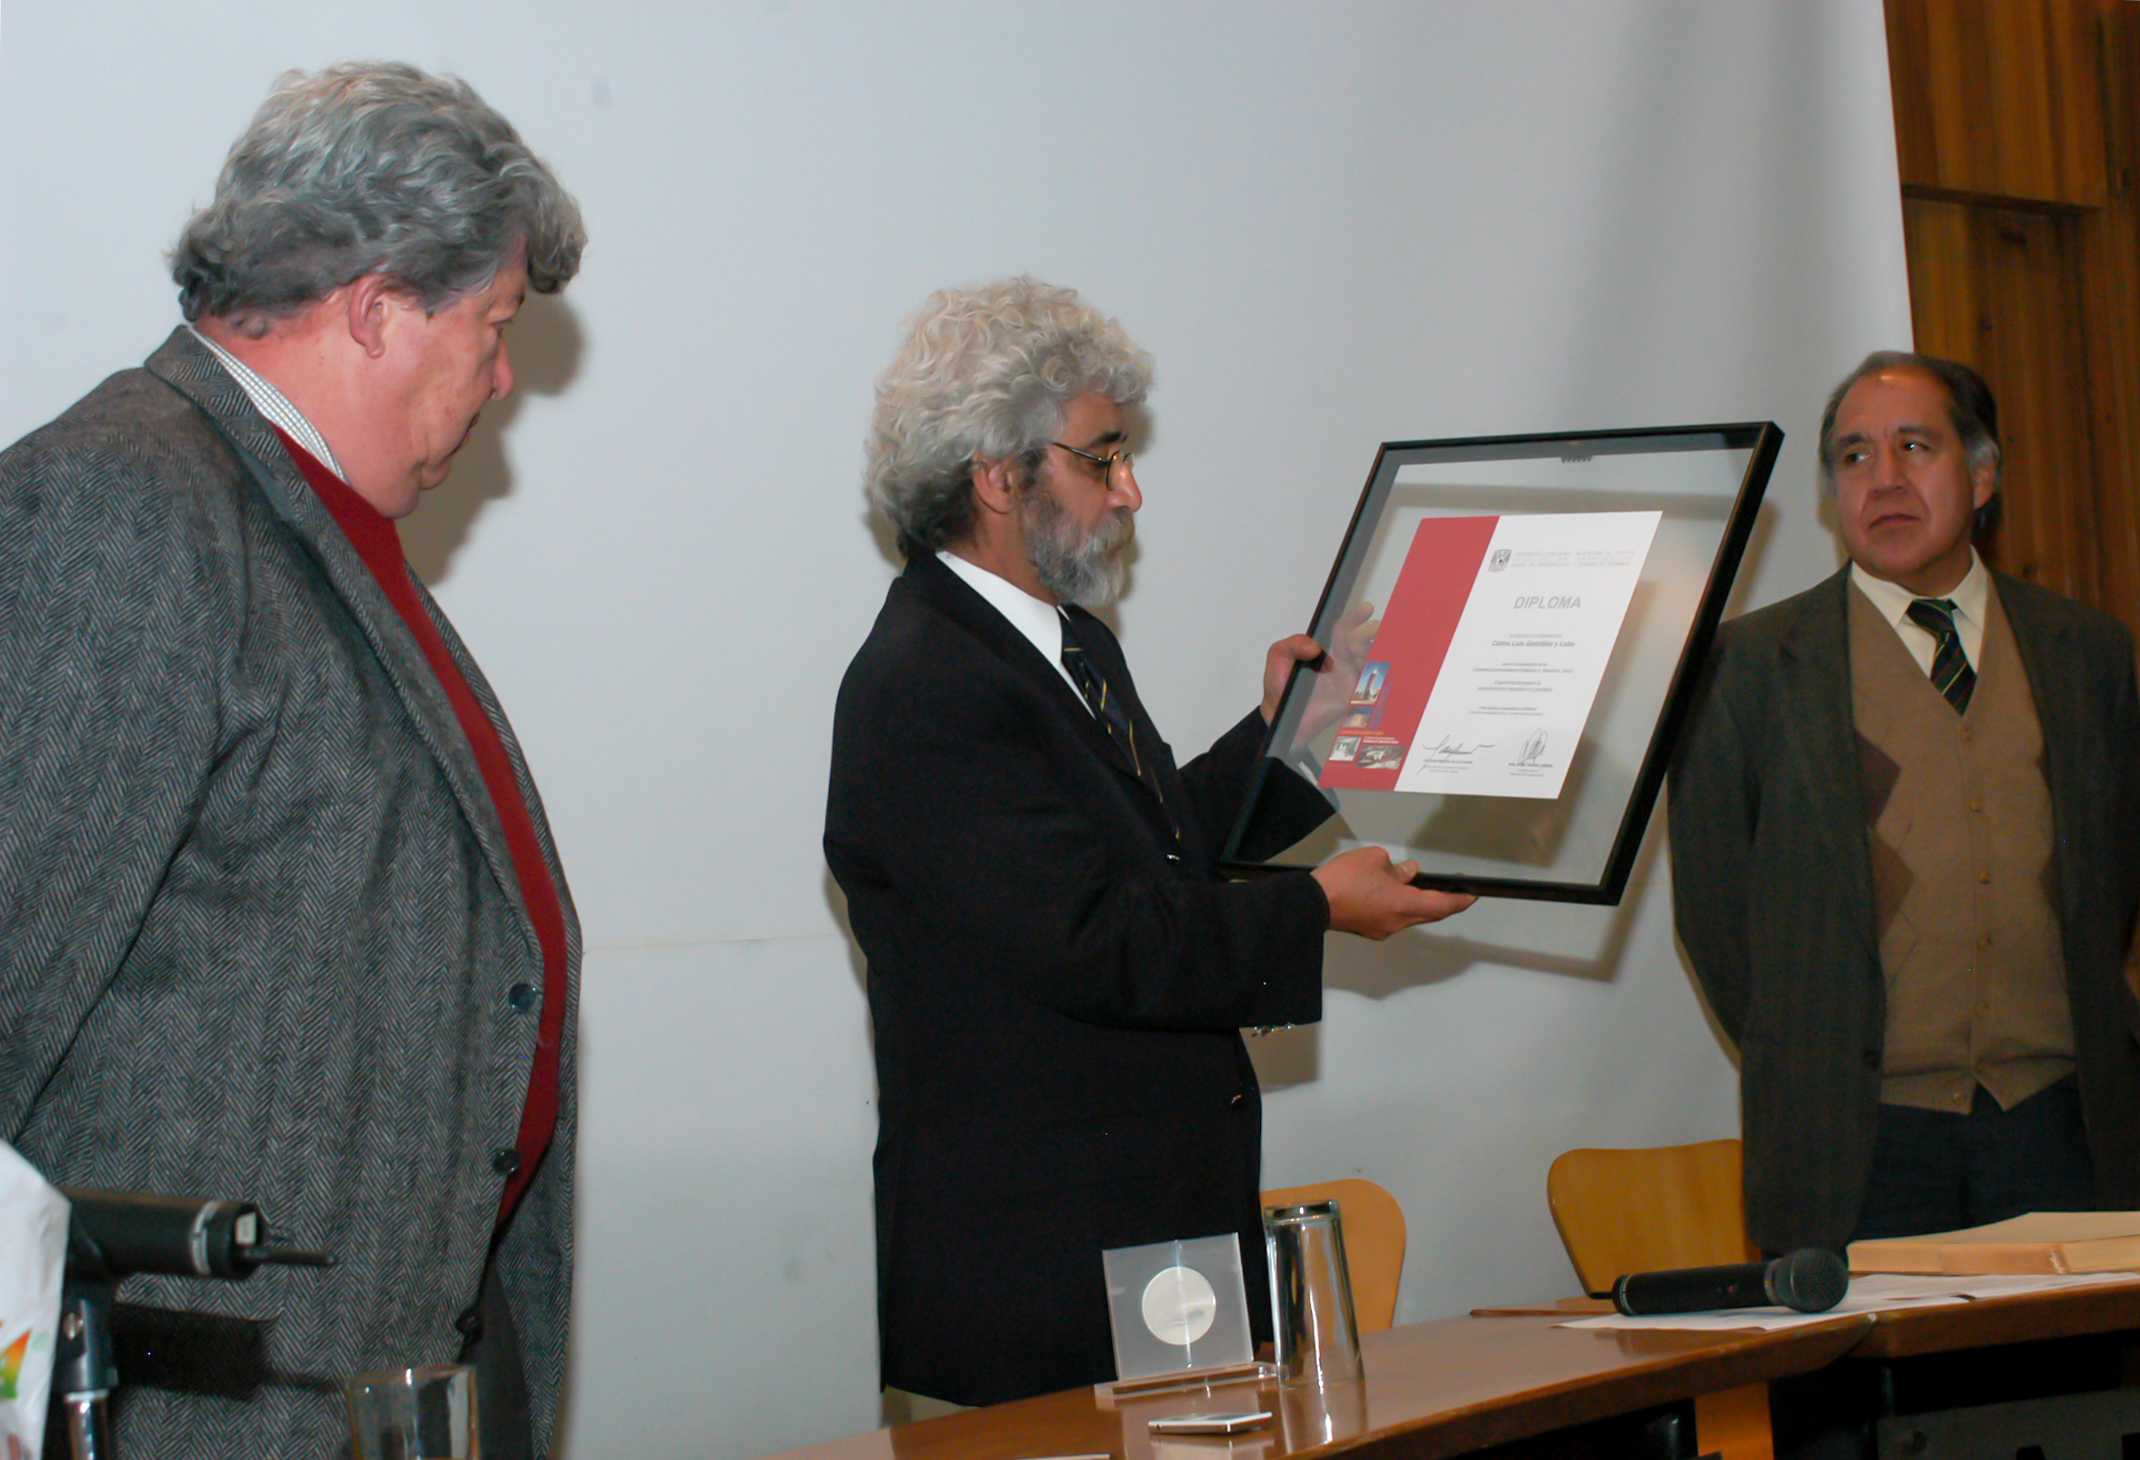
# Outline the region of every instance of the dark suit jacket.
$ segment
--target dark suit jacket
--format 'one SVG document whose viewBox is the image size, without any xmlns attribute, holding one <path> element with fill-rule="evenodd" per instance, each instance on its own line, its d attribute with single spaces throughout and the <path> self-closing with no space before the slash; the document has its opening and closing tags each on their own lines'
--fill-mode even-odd
<svg viewBox="0 0 2140 1460">
<path fill-rule="evenodd" d="M 1814 589 L 1726 624 L 1671 781 L 1670 826 L 1677 929 L 1719 1021 L 1741 1051 L 1747 1214 L 1753 1239 L 1766 1250 L 1842 1245 L 1854 1231 L 1871 1166 L 1885 1020 L 1868 838 L 1860 795 L 1848 656 L 1847 569 Z M 2137 1010 L 2121 974 L 2140 876 L 2140 735 L 2131 640 L 2115 619 L 2001 574 L 1996 587 L 2018 645 L 2042 728 L 2056 842 L 2062 927 L 2081 1087 L 2099 1196 L 2110 1207 L 2140 1206 L 2140 1053 L 2133 1040 Z"/>
<path fill-rule="evenodd" d="M 1267 1321 L 1258 1191 L 1261 1104 L 1239 1027 L 1317 1019 L 1326 899 L 1305 872 L 1230 884 L 1212 870 L 1258 752 L 1263 722 L 1253 714 L 1179 772 L 1140 706 L 1114 637 L 1087 614 L 1076 620 L 1091 659 L 1127 704 L 1142 744 L 1160 751 L 1165 810 L 1061 676 L 1006 619 L 932 555 L 909 563 L 847 674 L 837 704 L 825 846 L 867 961 L 880 1101 L 876 1173 L 881 1357 L 886 1383 L 962 1403 L 987 1403 L 1114 1377 L 1101 1259 L 1104 1248 L 1235 1231 L 1242 1234 L 1251 1310 Z M 1329 814 L 1321 798 L 1297 780 L 1296 836 Z"/>
<path fill-rule="evenodd" d="M 455 1317 L 475 1301 L 504 1180 L 491 1163 L 515 1138 L 540 1011 L 512 1007 L 512 985 L 541 982 L 539 952 L 498 821 L 452 709 L 400 619 L 257 412 L 199 342 L 179 331 L 140 370 L 124 372 L 0 456 L 0 1133 L 60 1183 L 258 1200 L 280 1232 L 339 1259 L 332 1271 L 266 1267 L 244 1284 L 143 1278 L 121 1288 L 126 1301 L 208 1316 L 166 1333 L 150 1368 L 130 1377 L 220 1390 L 211 1398 L 138 1383 L 120 1390 L 118 1445 L 133 1455 L 328 1455 L 347 1445 L 341 1382 L 363 1370 L 456 1357 Z M 575 1115 L 573 1022 L 568 1004 L 557 1136 L 498 1253 L 528 1361 L 537 1449 L 547 1442 L 562 1379 L 570 1278 Z M 533 785 L 489 688 L 429 599 L 425 600 L 477 697 L 500 730 L 563 901 L 575 990 L 579 935 Z"/>
</svg>

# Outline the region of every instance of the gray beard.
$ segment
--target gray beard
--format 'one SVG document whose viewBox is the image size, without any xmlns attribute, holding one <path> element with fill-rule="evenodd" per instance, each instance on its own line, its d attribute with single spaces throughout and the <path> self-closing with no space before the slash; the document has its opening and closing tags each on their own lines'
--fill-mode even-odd
<svg viewBox="0 0 2140 1460">
<path fill-rule="evenodd" d="M 1134 536 L 1134 514 L 1117 507 L 1080 541 L 1076 525 L 1068 519 L 1052 492 L 1037 487 L 1028 491 L 1021 502 L 1021 531 L 1027 555 L 1041 584 L 1060 602 L 1090 609 L 1103 608 L 1120 596 L 1126 581 L 1125 553 Z"/>
</svg>

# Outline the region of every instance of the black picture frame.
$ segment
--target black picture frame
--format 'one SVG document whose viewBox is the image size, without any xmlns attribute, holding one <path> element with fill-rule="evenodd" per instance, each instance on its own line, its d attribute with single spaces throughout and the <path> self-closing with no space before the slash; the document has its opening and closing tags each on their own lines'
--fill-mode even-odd
<svg viewBox="0 0 2140 1460">
<path fill-rule="evenodd" d="M 1395 861 L 1418 860 L 1417 884 L 1484 895 L 1611 905 L 1621 900 L 1784 437 L 1772 421 L 1390 442 L 1381 444 L 1308 629 L 1320 644 L 1333 646 L 1346 611 L 1397 581 L 1425 519 L 1448 517 L 1495 520 L 1544 513 L 1655 513 L 1656 521 L 1633 591 L 1557 793 L 1516 796 L 1347 787 L 1332 762 L 1361 754 L 1359 737 L 1341 749 L 1342 724 L 1309 720 L 1331 714 L 1331 675 L 1302 666 L 1291 677 L 1223 857 L 1237 877 L 1309 868 L 1352 846 L 1381 844 Z M 1302 780 L 1318 789 L 1334 813 L 1315 833 L 1282 846 L 1272 827 L 1297 828 Z M 1360 673 L 1360 697 L 1380 693 L 1375 663 L 1345 660 L 1337 675 Z M 1391 741 L 1372 744 L 1387 768 Z"/>
</svg>

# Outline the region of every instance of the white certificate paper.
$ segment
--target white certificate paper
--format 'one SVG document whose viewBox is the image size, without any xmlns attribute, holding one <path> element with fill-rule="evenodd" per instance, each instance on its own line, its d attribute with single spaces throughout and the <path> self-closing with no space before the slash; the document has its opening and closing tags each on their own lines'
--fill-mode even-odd
<svg viewBox="0 0 2140 1460">
<path fill-rule="evenodd" d="M 1559 796 L 1663 514 L 1650 511 L 1425 519 L 1420 522 L 1322 778 L 1324 784 L 1443 794 L 1551 798 Z"/>
</svg>

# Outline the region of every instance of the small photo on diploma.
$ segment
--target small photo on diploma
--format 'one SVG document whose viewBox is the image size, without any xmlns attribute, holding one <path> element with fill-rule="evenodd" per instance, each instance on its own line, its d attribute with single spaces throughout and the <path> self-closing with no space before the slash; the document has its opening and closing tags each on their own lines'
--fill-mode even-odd
<svg viewBox="0 0 2140 1460">
<path fill-rule="evenodd" d="M 1557 798 L 1611 658 L 1662 515 L 1658 511 L 1429 517 L 1419 522 L 1343 719 L 1344 731 L 1368 732 L 1349 759 L 1330 758 L 1319 777 L 1325 787 L 1486 796 Z"/>
</svg>

